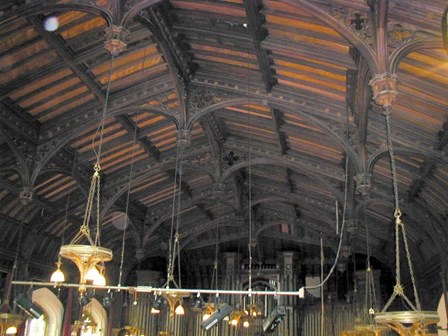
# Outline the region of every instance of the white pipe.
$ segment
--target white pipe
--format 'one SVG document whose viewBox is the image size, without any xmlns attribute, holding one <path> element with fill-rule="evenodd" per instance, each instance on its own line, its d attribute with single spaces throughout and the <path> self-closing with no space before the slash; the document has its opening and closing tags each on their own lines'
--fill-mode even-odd
<svg viewBox="0 0 448 336">
<path fill-rule="evenodd" d="M 175 293 L 203 294 L 228 295 L 249 295 L 272 296 L 278 295 L 279 296 L 297 296 L 302 297 L 303 293 L 301 290 L 297 291 L 265 291 L 243 290 L 230 290 L 208 289 L 192 289 L 172 288 L 162 287 L 164 288 L 159 288 L 148 286 L 139 286 L 135 287 L 129 286 L 105 286 L 87 285 L 64 283 L 43 282 L 27 281 L 12 281 L 13 285 L 31 286 L 52 287 L 81 288 L 82 287 L 92 289 L 97 289 L 123 291 L 142 293 L 149 293 L 158 294 L 166 292 Z"/>
</svg>

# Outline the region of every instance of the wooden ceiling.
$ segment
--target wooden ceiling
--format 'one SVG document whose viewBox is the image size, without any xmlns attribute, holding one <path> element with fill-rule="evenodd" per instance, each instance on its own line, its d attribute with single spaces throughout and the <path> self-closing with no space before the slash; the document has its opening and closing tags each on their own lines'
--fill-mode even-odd
<svg viewBox="0 0 448 336">
<path fill-rule="evenodd" d="M 76 233 L 82 220 L 93 166 L 101 141 L 103 245 L 114 250 L 116 266 L 121 252 L 123 212 L 131 219 L 126 231 L 126 268 L 131 269 L 142 259 L 165 255 L 170 233 L 174 183 L 181 178 L 176 168 L 177 140 L 192 143 L 182 149 L 180 240 L 184 262 L 212 263 L 217 240 L 221 251 L 238 251 L 246 255 L 250 230 L 254 243 L 256 260 L 267 263 L 281 250 L 297 251 L 302 259 L 313 258 L 321 236 L 331 258 L 337 248 L 336 219 L 346 217 L 346 244 L 358 253 L 366 253 L 366 225 L 373 256 L 393 265 L 394 240 L 392 183 L 383 110 L 373 102 L 369 81 L 375 76 L 390 72 L 398 76 L 398 97 L 392 108 L 392 138 L 397 168 L 399 197 L 415 264 L 421 275 L 434 270 L 447 258 L 448 170 L 445 148 L 448 138 L 448 56 L 443 44 L 442 24 L 446 1 L 372 0 L 201 0 L 49 0 L 43 1 L 5 0 L 0 3 L 0 190 L 1 210 L 0 251 L 5 263 L 14 259 L 19 242 L 19 257 L 48 275 L 62 240 L 67 241 Z M 127 30 L 126 50 L 113 57 L 105 48 L 105 29 L 113 25 Z M 43 24 L 50 15 L 58 16 L 59 28 L 53 32 L 45 31 Z M 103 133 L 100 123 L 107 104 Z M 249 231 L 249 202 L 253 224 Z M 26 202 L 28 190 L 32 192 L 31 202 Z M 361 183 L 370 180 L 371 189 Z"/>
</svg>

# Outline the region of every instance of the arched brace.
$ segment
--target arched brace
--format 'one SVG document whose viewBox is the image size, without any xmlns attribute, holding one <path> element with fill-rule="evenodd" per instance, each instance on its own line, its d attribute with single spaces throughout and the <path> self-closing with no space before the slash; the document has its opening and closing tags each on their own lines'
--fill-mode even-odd
<svg viewBox="0 0 448 336">
<path fill-rule="evenodd" d="M 31 180 L 31 185 L 35 185 L 34 184 L 37 178 L 43 168 L 54 155 L 61 149 L 71 141 L 75 139 L 79 134 L 79 132 L 88 127 L 98 123 L 101 121 L 101 114 L 87 120 L 86 122 L 79 125 L 75 128 L 71 129 L 71 131 L 66 133 L 60 142 L 55 145 L 39 162 L 35 168 L 32 175 Z M 120 115 L 132 112 L 140 111 L 143 112 L 150 112 L 156 114 L 162 115 L 166 117 L 174 122 L 177 127 L 178 125 L 177 120 L 175 116 L 167 112 L 149 108 L 145 107 L 127 107 L 123 108 L 118 108 L 112 109 L 107 112 L 108 118 L 114 117 Z"/>
<path fill-rule="evenodd" d="M 203 227 L 204 225 L 197 230 L 194 234 L 189 235 L 187 239 L 184 238 L 179 241 L 181 242 L 180 251 L 181 251 L 187 248 L 190 243 L 194 241 L 197 237 L 206 232 L 210 232 L 211 233 L 215 231 L 225 227 L 234 228 L 239 228 L 240 226 L 236 223 L 229 223 L 227 222 L 221 223 L 217 225 L 212 225 L 211 222 L 210 222 L 205 224 L 206 227 Z"/>
<path fill-rule="evenodd" d="M 22 180 L 22 185 L 30 185 L 29 180 L 30 182 L 30 175 L 29 164 L 21 151 L 18 146 L 10 135 L 0 122 L 0 133 L 5 140 L 15 157 L 20 168 L 16 168 L 15 171 L 18 173 Z"/>
<path fill-rule="evenodd" d="M 185 99 L 188 95 L 188 84 L 189 83 L 185 82 L 190 80 L 190 78 L 184 78 L 181 71 L 176 67 L 176 63 L 173 56 L 171 52 L 165 45 L 163 35 L 162 37 L 157 28 L 152 25 L 147 19 L 141 16 L 135 16 L 135 21 L 138 22 L 147 28 L 153 35 L 152 37 L 155 41 L 159 49 L 163 55 L 167 64 L 170 75 L 175 88 L 179 103 L 180 120 L 178 120 L 178 126 L 180 126 L 180 129 L 184 129 L 187 121 L 187 109 Z M 151 0 L 145 0 L 144 1 L 151 2 Z"/>
<path fill-rule="evenodd" d="M 155 223 L 145 232 L 143 240 L 143 244 L 145 244 L 149 240 L 151 236 L 163 223 L 172 218 L 172 216 L 171 212 L 170 212 L 158 219 L 156 223 Z M 209 200 L 212 195 L 213 195 L 211 191 L 209 195 L 205 195 L 201 198 L 196 199 L 195 198 L 194 203 L 187 202 L 183 202 L 181 208 L 181 213 L 184 208 L 188 208 L 190 207 L 195 203 L 201 203 L 201 201 Z M 222 202 L 221 200 L 221 203 L 225 204 L 233 208 L 233 211 L 236 212 L 236 209 L 234 205 L 228 202 Z M 219 217 L 218 219 L 215 220 L 219 220 Z"/>
<path fill-rule="evenodd" d="M 448 157 L 442 152 L 433 150 L 429 150 L 421 151 L 417 149 L 413 149 L 400 147 L 394 147 L 394 155 L 412 156 L 417 157 L 423 159 L 429 159 L 441 164 L 448 164 Z M 373 174 L 374 167 L 378 161 L 389 156 L 389 153 L 387 149 L 381 149 L 375 153 L 369 158 L 367 170 L 369 174 Z"/>
<path fill-rule="evenodd" d="M 396 73 L 397 70 L 400 63 L 405 57 L 413 52 L 421 50 L 436 49 L 444 49 L 444 45 L 442 40 L 435 38 L 428 39 L 422 39 L 413 41 L 402 46 L 396 49 L 391 53 L 390 58 L 390 63 L 391 73 Z"/>
<path fill-rule="evenodd" d="M 328 181 L 313 176 L 313 173 L 308 167 L 300 165 L 299 163 L 295 164 L 288 162 L 281 161 L 268 158 L 258 158 L 256 159 L 252 159 L 251 161 L 241 162 L 232 166 L 222 174 L 221 178 L 219 182 L 224 183 L 227 178 L 228 178 L 235 172 L 250 165 L 252 166 L 257 165 L 266 165 L 279 166 L 284 168 L 288 168 L 301 174 L 305 174 L 309 178 L 324 188 L 330 191 L 339 202 L 343 202 L 343 196 L 342 192 L 337 191 L 336 188 L 328 186 Z"/>
<path fill-rule="evenodd" d="M 202 110 L 195 114 L 190 118 L 188 119 L 187 128 L 192 130 L 193 125 L 201 118 L 211 113 L 227 107 L 251 104 L 259 104 L 264 106 L 268 106 L 268 101 L 265 99 L 244 97 L 240 98 L 234 98 L 222 101 L 208 106 Z"/>
<path fill-rule="evenodd" d="M 124 14 L 120 25 L 124 27 L 126 27 L 131 24 L 135 17 L 144 9 L 152 6 L 163 1 L 164 0 L 142 0 L 135 5 L 131 8 Z"/>
<path fill-rule="evenodd" d="M 149 171 L 137 177 L 133 178 L 131 185 L 131 188 L 137 184 L 141 183 L 144 180 L 152 175 L 156 172 L 161 173 L 167 169 L 175 166 L 175 161 L 165 162 L 154 167 L 151 167 Z M 124 194 L 128 191 L 129 186 L 127 181 L 127 183 L 123 184 L 119 189 L 114 191 L 114 196 L 110 199 L 108 201 L 103 207 L 101 214 L 102 218 L 106 214 L 116 201 Z M 195 170 L 199 170 L 204 173 L 208 174 L 213 183 L 216 179 L 215 176 L 211 174 L 206 169 L 184 163 L 182 165 L 182 169 L 187 170 L 191 168 Z"/>
<path fill-rule="evenodd" d="M 270 228 L 280 225 L 279 224 L 278 222 L 270 222 L 272 223 L 267 223 L 260 227 L 255 233 L 256 240 L 258 240 L 260 235 L 262 235 L 262 233 Z M 337 244 L 335 242 L 335 240 L 328 236 L 327 237 L 327 242 L 323 246 L 330 247 L 335 253 L 336 251 Z M 312 232 L 307 232 L 310 234 L 307 236 L 312 236 L 314 235 L 315 240 L 315 244 L 316 246 L 320 244 L 319 239 L 321 236 L 326 237 L 321 234 L 319 234 Z M 300 237 L 293 237 L 291 234 L 291 240 L 293 241 L 297 241 L 301 239 Z M 285 237 L 282 237 L 282 239 L 288 239 L 286 235 Z"/>
<path fill-rule="evenodd" d="M 374 50 L 357 35 L 341 22 L 326 12 L 320 9 L 307 0 L 282 0 L 282 2 L 289 4 L 297 9 L 305 11 L 312 16 L 313 16 L 327 25 L 343 36 L 346 40 L 354 46 L 366 60 L 372 74 L 381 73 L 380 66 L 375 53 Z"/>
<path fill-rule="evenodd" d="M 353 149 L 349 143 L 348 143 L 337 134 L 325 123 L 305 113 L 303 113 L 289 106 L 277 103 L 272 98 L 264 99 L 257 97 L 244 97 L 240 98 L 235 98 L 216 103 L 208 106 L 191 117 L 188 121 L 187 125 L 188 129 L 192 129 L 193 125 L 206 115 L 224 108 L 229 107 L 250 104 L 257 104 L 270 107 L 277 107 L 290 113 L 299 115 L 323 131 L 324 134 L 329 136 L 335 143 L 339 144 L 344 151 L 348 155 L 355 166 L 356 171 L 359 171 L 359 166 L 360 166 L 357 153 Z"/>
<path fill-rule="evenodd" d="M 427 216 L 434 217 L 424 206 L 420 206 L 415 200 L 411 205 L 406 202 L 402 202 L 400 206 L 401 211 L 408 214 L 411 220 L 409 221 L 404 220 L 405 224 L 409 227 L 414 231 L 419 232 L 415 225 L 424 221 L 427 222 L 427 220 L 423 217 Z M 391 221 L 393 221 L 393 205 L 392 200 L 376 199 L 367 199 L 357 205 L 355 212 L 357 218 L 362 218 L 363 216 L 364 207 L 368 207 L 374 205 L 380 205 L 384 207 L 389 207 L 391 211 L 390 216 Z M 431 231 L 425 231 L 426 235 L 417 235 L 424 241 L 426 246 L 436 246 L 437 250 L 439 251 L 438 256 L 445 254 L 447 253 L 443 250 L 446 245 L 440 240 L 440 236 L 436 233 Z M 418 208 L 414 207 L 417 203 Z M 422 215 L 422 213 L 426 213 L 426 215 Z M 392 243 L 393 237 L 392 236 L 391 241 Z M 434 226 L 434 223 L 430 223 Z"/>
<path fill-rule="evenodd" d="M 60 12 L 79 11 L 88 13 L 96 15 L 102 17 L 105 21 L 108 26 L 111 25 L 113 21 L 113 17 L 112 13 L 103 8 L 97 6 L 75 2 L 72 4 L 68 3 L 58 4 L 57 0 L 53 0 L 55 3 L 52 5 L 46 5 L 42 6 L 38 4 L 32 5 L 27 6 L 21 10 L 14 13 L 15 15 L 11 16 L 0 22 L 0 29 L 4 26 L 11 23 L 20 18 L 25 18 L 42 14 L 50 12 Z"/>
<path fill-rule="evenodd" d="M 4 167 L 0 168 L 0 175 L 5 174 L 3 173 L 13 172 L 17 174 L 21 178 L 22 182 L 24 178 L 23 176 L 23 172 L 22 172 L 19 167 L 15 166 L 7 166 L 9 167 Z"/>
</svg>

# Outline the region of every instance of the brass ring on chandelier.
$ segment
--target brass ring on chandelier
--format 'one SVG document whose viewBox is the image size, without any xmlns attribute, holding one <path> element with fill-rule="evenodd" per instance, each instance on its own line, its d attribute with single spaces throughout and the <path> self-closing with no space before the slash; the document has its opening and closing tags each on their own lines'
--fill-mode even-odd
<svg viewBox="0 0 448 336">
<path fill-rule="evenodd" d="M 60 251 L 60 255 L 64 258 L 72 260 L 81 260 L 86 261 L 89 259 L 90 262 L 106 262 L 111 260 L 113 255 L 111 250 L 109 249 L 97 246 L 91 245 L 69 244 L 70 245 L 65 245 L 61 247 Z"/>
<path fill-rule="evenodd" d="M 395 311 L 391 312 L 380 312 L 375 315 L 375 322 L 377 323 L 386 324 L 391 323 L 412 324 L 418 322 L 426 325 L 437 323 L 440 319 L 438 313 L 433 311 Z"/>
</svg>

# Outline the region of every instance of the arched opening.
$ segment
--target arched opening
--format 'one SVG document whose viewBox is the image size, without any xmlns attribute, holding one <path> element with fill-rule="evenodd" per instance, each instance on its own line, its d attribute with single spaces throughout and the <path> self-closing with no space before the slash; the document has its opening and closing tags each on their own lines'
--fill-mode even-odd
<svg viewBox="0 0 448 336">
<path fill-rule="evenodd" d="M 94 298 L 83 308 L 83 316 L 89 319 L 89 323 L 84 324 L 87 326 L 90 324 L 96 328 L 85 328 L 81 329 L 80 336 L 89 336 L 93 335 L 98 336 L 106 336 L 107 332 L 107 312 L 98 300 Z"/>
<path fill-rule="evenodd" d="M 64 308 L 57 296 L 47 288 L 40 288 L 32 292 L 32 302 L 40 307 L 44 313 L 41 318 L 37 319 L 29 318 L 26 323 L 26 330 L 25 335 L 30 336 L 58 336 L 62 325 Z"/>
</svg>

